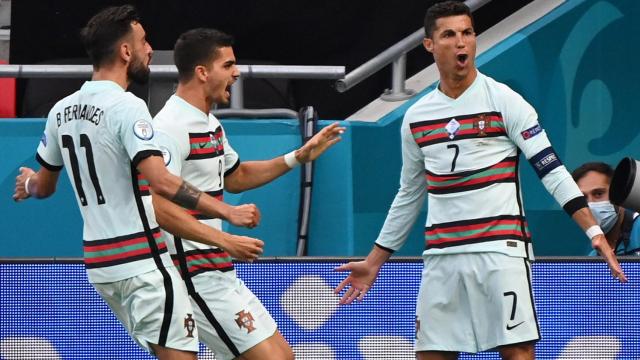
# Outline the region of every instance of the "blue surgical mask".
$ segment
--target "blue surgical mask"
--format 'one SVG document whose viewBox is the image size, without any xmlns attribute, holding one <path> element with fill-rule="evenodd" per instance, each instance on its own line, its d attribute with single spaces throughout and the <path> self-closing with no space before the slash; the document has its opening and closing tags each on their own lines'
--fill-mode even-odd
<svg viewBox="0 0 640 360">
<path fill-rule="evenodd" d="M 613 204 L 608 201 L 600 201 L 598 202 L 589 202 L 588 205 L 594 217 L 605 234 L 612 230 L 618 219 L 618 213 L 616 209 Z"/>
</svg>

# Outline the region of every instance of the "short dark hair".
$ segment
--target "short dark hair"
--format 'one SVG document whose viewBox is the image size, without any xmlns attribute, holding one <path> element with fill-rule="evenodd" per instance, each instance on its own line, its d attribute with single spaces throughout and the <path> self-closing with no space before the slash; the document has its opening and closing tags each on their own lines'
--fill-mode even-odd
<svg viewBox="0 0 640 360">
<path fill-rule="evenodd" d="M 587 162 L 574 170 L 571 174 L 575 182 L 579 181 L 579 180 L 585 176 L 588 172 L 593 171 L 600 173 L 608 177 L 610 181 L 614 174 L 614 169 L 609 165 L 603 162 Z"/>
<path fill-rule="evenodd" d="M 199 65 L 206 65 L 217 57 L 218 49 L 224 47 L 231 47 L 233 44 L 233 37 L 219 30 L 207 28 L 197 28 L 188 31 L 180 35 L 174 47 L 174 61 L 177 68 L 179 81 L 187 81 L 193 78 L 195 67 Z"/>
<path fill-rule="evenodd" d="M 114 59 L 116 49 L 115 46 L 122 38 L 129 34 L 132 30 L 131 24 L 135 22 L 140 22 L 140 19 L 135 8 L 131 5 L 124 5 L 122 6 L 105 8 L 90 19 L 85 27 L 81 30 L 80 35 L 84 46 L 91 60 L 94 67 L 98 68 L 102 65 L 109 63 Z"/>
<path fill-rule="evenodd" d="M 461 15 L 468 15 L 473 25 L 473 17 L 470 8 L 462 2 L 456 1 L 445 1 L 432 5 L 426 12 L 424 23 L 425 37 L 432 38 L 436 25 L 436 20 L 445 17 Z"/>
</svg>

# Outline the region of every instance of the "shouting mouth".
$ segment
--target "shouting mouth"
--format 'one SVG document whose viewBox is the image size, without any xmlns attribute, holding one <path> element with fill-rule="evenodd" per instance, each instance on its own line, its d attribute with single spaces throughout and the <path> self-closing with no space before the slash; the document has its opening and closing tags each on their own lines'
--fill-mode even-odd
<svg viewBox="0 0 640 360">
<path fill-rule="evenodd" d="M 231 90 L 232 86 L 232 84 L 229 84 L 225 89 L 225 95 L 226 97 L 230 97 Z"/>
<path fill-rule="evenodd" d="M 457 56 L 456 54 L 457 65 L 460 67 L 464 67 L 467 65 L 469 57 L 468 54 L 458 54 Z"/>
</svg>

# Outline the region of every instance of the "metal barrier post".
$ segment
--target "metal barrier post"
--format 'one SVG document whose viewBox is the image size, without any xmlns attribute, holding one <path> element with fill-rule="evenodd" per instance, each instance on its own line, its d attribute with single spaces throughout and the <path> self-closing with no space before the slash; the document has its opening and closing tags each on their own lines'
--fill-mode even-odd
<svg viewBox="0 0 640 360">
<path fill-rule="evenodd" d="M 243 80 L 240 76 L 232 86 L 231 90 L 230 109 L 240 109 L 244 108 L 243 84 Z"/>
<path fill-rule="evenodd" d="M 392 70 L 392 89 L 386 89 L 384 93 L 379 97 L 385 101 L 398 101 L 405 100 L 411 97 L 416 93 L 414 90 L 405 88 L 406 72 L 406 53 L 404 53 L 393 61 Z"/>
</svg>

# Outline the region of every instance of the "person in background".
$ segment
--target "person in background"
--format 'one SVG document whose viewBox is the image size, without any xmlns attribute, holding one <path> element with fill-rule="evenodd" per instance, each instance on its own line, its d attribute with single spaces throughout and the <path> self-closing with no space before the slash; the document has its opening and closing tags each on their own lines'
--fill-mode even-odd
<svg viewBox="0 0 640 360">
<path fill-rule="evenodd" d="M 575 169 L 572 173 L 572 177 L 588 201 L 588 206 L 604 232 L 608 243 L 617 255 L 640 255 L 640 221 L 637 221 L 639 214 L 632 210 L 613 205 L 609 200 L 609 188 L 615 171 L 611 166 L 602 162 L 588 162 Z M 594 256 L 598 254 L 592 250 L 589 255 Z"/>
</svg>

